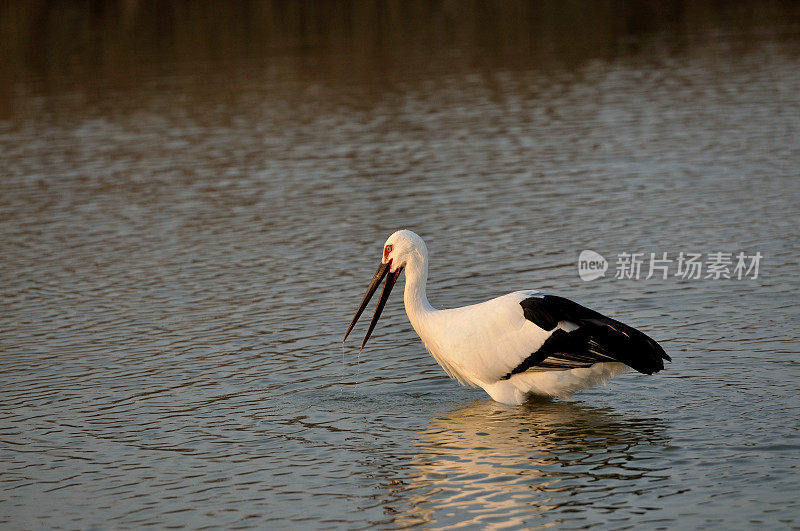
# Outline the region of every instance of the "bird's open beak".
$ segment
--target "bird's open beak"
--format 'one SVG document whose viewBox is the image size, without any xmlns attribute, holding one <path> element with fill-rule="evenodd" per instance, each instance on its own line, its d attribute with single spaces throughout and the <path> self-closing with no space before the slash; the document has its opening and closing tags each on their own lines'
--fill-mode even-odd
<svg viewBox="0 0 800 531">
<path fill-rule="evenodd" d="M 348 328 L 343 340 L 345 340 L 362 314 L 367 305 L 374 294 L 383 278 L 387 277 L 381 296 L 365 337 L 361 346 L 361 350 L 365 346 L 379 318 L 394 285 L 402 270 L 401 266 L 393 273 L 389 271 L 391 264 L 391 260 L 386 263 L 381 263 L 368 288 L 353 319 Z"/>
</svg>

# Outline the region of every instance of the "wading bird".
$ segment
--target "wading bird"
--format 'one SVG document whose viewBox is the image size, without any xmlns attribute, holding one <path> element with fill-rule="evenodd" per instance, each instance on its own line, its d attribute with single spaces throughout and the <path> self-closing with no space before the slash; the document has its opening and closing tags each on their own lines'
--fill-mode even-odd
<svg viewBox="0 0 800 531">
<path fill-rule="evenodd" d="M 381 263 L 344 337 L 348 336 L 384 277 L 386 282 L 361 348 L 365 346 L 379 318 L 393 287 L 401 272 L 406 271 L 404 302 L 408 318 L 427 349 L 446 372 L 461 383 L 483 388 L 495 401 L 511 405 L 522 404 L 530 395 L 567 396 L 576 391 L 596 385 L 630 368 L 642 373 L 651 374 L 664 368 L 663 360 L 672 360 L 655 341 L 640 331 L 564 298 L 533 290 L 518 291 L 481 303 L 459 308 L 436 310 L 429 303 L 426 294 L 428 271 L 428 250 L 421 237 L 409 230 L 401 230 L 392 234 L 385 243 Z"/>
</svg>

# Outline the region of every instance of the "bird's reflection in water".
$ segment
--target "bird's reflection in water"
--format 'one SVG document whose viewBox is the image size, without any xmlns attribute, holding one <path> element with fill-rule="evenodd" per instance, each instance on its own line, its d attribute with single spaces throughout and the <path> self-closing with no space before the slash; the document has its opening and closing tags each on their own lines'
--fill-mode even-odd
<svg viewBox="0 0 800 531">
<path fill-rule="evenodd" d="M 568 402 L 539 400 L 516 407 L 507 407 L 491 401 L 476 402 L 453 413 L 435 418 L 417 438 L 419 452 L 411 462 L 410 481 L 398 492 L 401 503 L 391 507 L 399 524 L 444 527 L 456 525 L 531 527 L 571 521 L 576 524 L 591 517 L 586 510 L 595 515 L 648 509 L 635 506 L 642 493 L 659 487 L 667 477 L 660 454 L 665 444 L 662 425 L 655 419 L 627 419 L 608 410 Z"/>
</svg>

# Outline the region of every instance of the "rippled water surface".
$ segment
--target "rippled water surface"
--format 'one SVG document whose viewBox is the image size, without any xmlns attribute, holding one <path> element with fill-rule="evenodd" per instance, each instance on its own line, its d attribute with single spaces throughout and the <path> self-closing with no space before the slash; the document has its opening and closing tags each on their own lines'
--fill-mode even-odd
<svg viewBox="0 0 800 531">
<path fill-rule="evenodd" d="M 9 529 L 40 527 L 425 527 L 795 527 L 800 526 L 800 399 L 797 227 L 800 201 L 800 37 L 797 13 L 764 2 L 721 11 L 672 8 L 646 13 L 565 12 L 507 7 L 485 13 L 474 4 L 411 4 L 409 10 L 363 11 L 326 4 L 272 5 L 272 14 L 235 13 L 194 32 L 190 17 L 107 11 L 92 16 L 84 45 L 55 31 L 81 14 L 52 12 L 46 40 L 22 32 L 29 13 L 11 4 L 2 7 L 2 26 L 20 29 L 7 46 L 0 111 L 0 525 Z M 432 256 L 429 298 L 437 308 L 467 304 L 522 288 L 546 288 L 619 318 L 657 338 L 674 361 L 654 377 L 630 374 L 568 400 L 536 400 L 519 407 L 506 407 L 447 378 L 416 337 L 395 294 L 369 346 L 359 355 L 363 323 L 344 347 L 340 340 L 379 259 L 384 238 L 404 226 L 425 237 Z M 761 252 L 757 279 L 659 279 L 614 279 L 618 253 Z M 605 278 L 586 283 L 577 276 L 577 253 L 592 248 L 611 262 Z M 161 17 L 177 29 L 151 47 L 136 43 L 147 16 Z M 265 19 L 294 39 L 228 35 L 240 18 L 258 26 Z"/>
</svg>

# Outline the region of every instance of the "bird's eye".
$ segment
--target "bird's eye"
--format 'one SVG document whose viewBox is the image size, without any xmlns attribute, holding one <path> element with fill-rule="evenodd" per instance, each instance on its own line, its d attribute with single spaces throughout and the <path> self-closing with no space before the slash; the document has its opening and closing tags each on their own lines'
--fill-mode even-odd
<svg viewBox="0 0 800 531">
<path fill-rule="evenodd" d="M 393 246 L 391 245 L 386 245 L 385 249 L 384 250 L 384 258 L 388 258 L 389 254 L 392 252 L 393 248 Z"/>
</svg>

